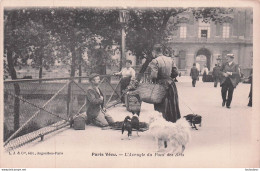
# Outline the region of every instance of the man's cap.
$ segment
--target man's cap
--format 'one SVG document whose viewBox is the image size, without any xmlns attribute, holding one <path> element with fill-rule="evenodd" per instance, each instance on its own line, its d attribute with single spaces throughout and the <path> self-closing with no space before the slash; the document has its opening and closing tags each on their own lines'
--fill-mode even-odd
<svg viewBox="0 0 260 171">
<path fill-rule="evenodd" d="M 93 80 L 95 77 L 100 76 L 100 75 L 96 73 L 92 73 L 89 77 L 89 81 Z"/>
<path fill-rule="evenodd" d="M 234 54 L 227 54 L 227 57 L 234 58 Z"/>
</svg>

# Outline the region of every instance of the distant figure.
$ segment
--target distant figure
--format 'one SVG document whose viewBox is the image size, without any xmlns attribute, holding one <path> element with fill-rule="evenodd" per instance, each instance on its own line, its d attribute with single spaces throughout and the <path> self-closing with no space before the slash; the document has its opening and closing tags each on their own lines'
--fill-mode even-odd
<svg viewBox="0 0 260 171">
<path fill-rule="evenodd" d="M 220 80 L 220 66 L 217 64 L 215 64 L 215 67 L 213 69 L 213 73 L 212 74 L 214 82 L 214 87 L 217 87 L 217 85 Z"/>
<path fill-rule="evenodd" d="M 249 83 L 252 85 L 250 87 L 249 100 L 248 106 L 251 107 L 252 107 L 252 86 L 253 82 L 252 84 L 253 80 L 253 71 L 252 69 L 249 77 Z"/>
<path fill-rule="evenodd" d="M 205 64 L 202 72 L 203 74 L 202 80 L 203 82 L 207 81 L 206 78 L 209 72 L 206 64 Z"/>
<path fill-rule="evenodd" d="M 196 68 L 198 69 L 199 73 L 200 76 L 201 71 L 200 68 L 200 64 L 198 63 L 196 63 Z M 197 77 L 197 81 L 199 81 L 199 76 Z"/>
<path fill-rule="evenodd" d="M 196 66 L 196 63 L 194 63 L 193 66 L 190 71 L 190 75 L 192 79 L 192 86 L 195 87 L 197 79 L 199 75 L 199 71 Z"/>
<path fill-rule="evenodd" d="M 227 54 L 227 62 L 222 65 L 220 71 L 221 76 L 220 85 L 222 87 L 221 91 L 222 95 L 222 101 L 223 99 L 222 106 L 225 106 L 225 104 L 227 108 L 230 108 L 230 105 L 232 100 L 234 88 L 236 87 L 237 83 L 237 78 L 239 74 L 238 67 L 238 65 L 234 63 L 234 54 Z M 228 98 L 226 97 L 227 95 L 228 92 Z"/>
<path fill-rule="evenodd" d="M 200 64 L 198 63 L 196 63 L 196 67 L 198 70 L 199 72 L 200 70 Z"/>
</svg>

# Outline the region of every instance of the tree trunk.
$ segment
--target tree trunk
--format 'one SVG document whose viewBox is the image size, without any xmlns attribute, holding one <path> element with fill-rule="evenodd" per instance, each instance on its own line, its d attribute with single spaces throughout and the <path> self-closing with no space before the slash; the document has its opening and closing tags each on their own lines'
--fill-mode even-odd
<svg viewBox="0 0 260 171">
<path fill-rule="evenodd" d="M 19 117 L 20 115 L 19 111 L 20 107 L 20 101 L 18 97 L 16 97 L 14 103 L 14 131 L 18 130 L 20 126 L 20 121 Z M 16 96 L 20 96 L 20 88 L 19 83 L 15 83 L 14 85 L 15 93 Z"/>
<path fill-rule="evenodd" d="M 42 79 L 42 64 L 43 66 L 42 62 L 43 64 L 43 59 L 41 55 L 37 54 L 39 55 L 39 79 L 41 79 Z M 40 80 L 39 83 L 42 83 L 42 81 Z"/>
<path fill-rule="evenodd" d="M 71 72 L 70 76 L 73 77 L 75 76 L 75 67 L 76 53 L 74 44 L 72 44 L 71 49 L 72 57 L 71 68 Z"/>
<path fill-rule="evenodd" d="M 153 59 L 152 55 L 152 51 L 153 50 L 149 51 L 147 55 L 149 57 L 147 57 L 145 62 L 142 66 L 139 72 L 137 79 L 139 82 L 141 79 L 141 78 L 146 70 L 149 64 L 152 60 Z"/>
<path fill-rule="evenodd" d="M 81 55 L 83 54 L 79 53 L 79 77 L 83 76 L 82 75 L 82 64 L 81 66 L 82 60 L 82 56 Z M 81 78 L 79 78 L 79 83 L 81 83 Z"/>
<path fill-rule="evenodd" d="M 40 66 L 39 71 L 39 79 L 43 79 L 42 78 L 42 66 Z M 43 82 L 40 80 L 39 83 Z"/>
<path fill-rule="evenodd" d="M 7 59 L 9 71 L 10 74 L 12 79 L 13 80 L 17 79 L 16 71 L 14 67 L 13 56 L 12 56 L 13 54 L 11 48 L 9 51 L 8 49 L 7 55 Z M 16 97 L 14 101 L 14 131 L 15 131 L 20 127 L 19 118 L 20 113 L 19 115 L 20 102 L 19 98 Z M 18 96 L 20 95 L 20 88 L 19 83 L 14 83 L 14 87 L 15 95 Z"/>
</svg>

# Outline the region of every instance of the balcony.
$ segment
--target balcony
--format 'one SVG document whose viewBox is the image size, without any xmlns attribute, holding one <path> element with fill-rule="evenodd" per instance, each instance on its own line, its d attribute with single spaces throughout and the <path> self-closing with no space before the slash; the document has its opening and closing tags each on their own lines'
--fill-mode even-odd
<svg viewBox="0 0 260 171">
<path fill-rule="evenodd" d="M 197 37 L 193 37 L 181 38 L 173 36 L 169 36 L 167 39 L 169 43 L 246 43 L 248 44 L 253 43 L 252 39 L 245 39 L 242 37 L 232 37 L 228 38 L 216 37 L 212 37 L 208 38 L 202 37 L 201 38 Z"/>
</svg>

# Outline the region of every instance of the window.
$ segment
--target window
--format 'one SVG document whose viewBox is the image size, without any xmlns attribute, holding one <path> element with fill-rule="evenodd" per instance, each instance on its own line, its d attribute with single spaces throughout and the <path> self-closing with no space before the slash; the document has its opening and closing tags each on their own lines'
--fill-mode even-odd
<svg viewBox="0 0 260 171">
<path fill-rule="evenodd" d="M 181 26 L 180 29 L 180 38 L 186 38 L 187 28 L 186 26 Z"/>
<path fill-rule="evenodd" d="M 204 27 L 199 27 L 198 37 L 201 38 L 209 38 L 210 36 L 210 27 L 206 26 L 202 26 Z"/>
<path fill-rule="evenodd" d="M 228 24 L 224 24 L 223 27 L 223 38 L 229 38 L 230 32 L 230 26 Z"/>
<path fill-rule="evenodd" d="M 198 22 L 198 38 L 203 38 L 201 39 L 210 38 L 210 29 L 211 31 L 210 26 L 211 26 L 209 22 L 205 22 L 201 19 L 199 19 Z"/>
<path fill-rule="evenodd" d="M 217 22 L 216 27 L 216 36 L 221 36 L 221 26 L 219 22 Z"/>
<path fill-rule="evenodd" d="M 207 35 L 208 31 L 206 30 L 201 30 L 201 37 L 203 37 L 207 38 Z"/>
</svg>

